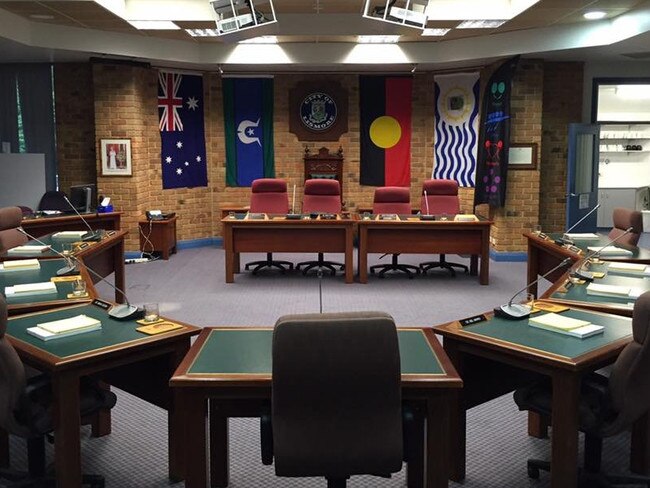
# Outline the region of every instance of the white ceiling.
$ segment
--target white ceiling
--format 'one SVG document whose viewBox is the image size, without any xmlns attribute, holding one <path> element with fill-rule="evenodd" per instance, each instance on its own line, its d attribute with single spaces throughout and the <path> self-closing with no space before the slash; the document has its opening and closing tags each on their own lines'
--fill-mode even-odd
<svg viewBox="0 0 650 488">
<path fill-rule="evenodd" d="M 219 66 L 230 72 L 261 71 L 410 71 L 414 64 L 421 71 L 483 65 L 497 58 L 519 54 L 529 57 L 562 60 L 635 61 L 623 54 L 650 53 L 650 1 L 626 0 L 542 0 L 498 29 L 460 31 L 452 30 L 446 37 L 422 39 L 415 30 L 361 18 L 362 0 L 275 0 L 279 45 L 244 45 L 221 40 L 191 38 L 183 31 L 138 31 L 122 19 L 90 0 L 54 0 L 44 1 L 22 0 L 0 0 L 0 62 L 57 61 L 79 61 L 99 56 L 147 61 L 155 65 L 207 69 L 215 69 Z M 208 0 L 128 0 L 133 10 L 157 12 L 160 4 L 174 5 L 174 12 L 186 11 L 185 20 L 176 20 L 185 27 L 207 25 L 205 20 L 194 20 Z M 362 33 L 398 33 L 406 31 L 396 45 L 360 45 L 355 43 L 355 35 Z M 469 1 L 486 3 L 491 0 L 429 0 L 457 8 L 444 18 L 462 17 Z M 608 17 L 599 21 L 586 21 L 581 17 L 584 11 L 598 8 L 607 12 Z M 427 25 L 455 27 L 459 20 L 437 20 Z M 53 17 L 46 19 L 34 19 L 32 15 Z M 100 0 L 105 3 L 124 0 Z"/>
</svg>

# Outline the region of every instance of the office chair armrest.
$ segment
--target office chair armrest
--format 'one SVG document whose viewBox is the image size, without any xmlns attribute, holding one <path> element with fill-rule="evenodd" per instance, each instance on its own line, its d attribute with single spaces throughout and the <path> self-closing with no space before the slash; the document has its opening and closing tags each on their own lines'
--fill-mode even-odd
<svg viewBox="0 0 650 488">
<path fill-rule="evenodd" d="M 265 465 L 273 465 L 273 439 L 272 418 L 270 412 L 265 412 L 260 416 L 260 421 L 261 443 L 260 441 L 261 449 L 262 463 Z"/>
</svg>

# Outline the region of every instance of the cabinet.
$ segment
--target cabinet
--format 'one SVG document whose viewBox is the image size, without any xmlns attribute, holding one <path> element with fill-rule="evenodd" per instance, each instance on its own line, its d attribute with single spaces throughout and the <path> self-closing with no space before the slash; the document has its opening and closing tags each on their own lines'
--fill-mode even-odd
<svg viewBox="0 0 650 488">
<path fill-rule="evenodd" d="M 140 249 L 146 253 L 160 252 L 163 259 L 168 260 L 171 254 L 176 254 L 176 223 L 177 217 L 175 216 L 169 219 L 159 220 L 148 220 L 139 222 L 140 236 Z"/>
</svg>

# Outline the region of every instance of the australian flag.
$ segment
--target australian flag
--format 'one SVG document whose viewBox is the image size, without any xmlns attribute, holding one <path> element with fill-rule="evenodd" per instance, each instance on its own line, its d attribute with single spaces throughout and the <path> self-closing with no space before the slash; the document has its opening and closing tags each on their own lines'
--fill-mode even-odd
<svg viewBox="0 0 650 488">
<path fill-rule="evenodd" d="M 158 93 L 159 125 L 161 136 L 161 153 L 163 189 L 187 187 L 207 187 L 207 172 L 204 121 L 202 76 L 159 71 Z"/>
</svg>

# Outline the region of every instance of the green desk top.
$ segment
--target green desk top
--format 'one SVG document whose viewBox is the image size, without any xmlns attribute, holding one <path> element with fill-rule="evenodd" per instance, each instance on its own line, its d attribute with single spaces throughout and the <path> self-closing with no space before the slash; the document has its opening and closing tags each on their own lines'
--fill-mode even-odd
<svg viewBox="0 0 650 488">
<path fill-rule="evenodd" d="M 4 292 L 5 287 L 14 285 L 41 282 L 49 282 L 52 277 L 56 275 L 56 271 L 65 265 L 64 259 L 54 259 L 52 260 L 40 260 L 40 269 L 36 270 L 28 270 L 4 272 L 0 271 L 0 291 Z M 7 298 L 8 305 L 41 302 L 47 302 L 67 299 L 67 294 L 72 293 L 72 282 L 56 282 L 57 293 L 45 294 L 40 294 L 18 297 L 9 295 Z"/>
<path fill-rule="evenodd" d="M 587 294 L 587 287 L 589 283 L 581 284 L 567 284 L 567 293 L 562 293 L 557 291 L 552 294 L 550 298 L 597 304 L 610 304 L 626 306 L 634 303 L 635 299 L 628 297 L 610 297 L 593 295 Z M 601 284 L 622 286 L 641 289 L 643 292 L 650 291 L 650 278 L 643 277 L 625 276 L 608 273 L 602 279 L 595 279 L 594 283 Z M 606 271 L 607 266 L 593 265 L 588 271 Z"/>
<path fill-rule="evenodd" d="M 271 357 L 273 329 L 239 328 L 241 329 L 213 329 L 193 363 L 188 370 L 188 374 L 250 374 L 270 375 L 272 370 Z M 398 336 L 401 360 L 401 374 L 415 374 L 442 375 L 444 371 L 434 352 L 429 345 L 424 333 L 420 330 L 398 330 Z"/>
<path fill-rule="evenodd" d="M 32 314 L 21 317 L 9 318 L 7 332 L 11 337 L 22 341 L 60 358 L 69 358 L 76 355 L 95 351 L 114 346 L 123 345 L 130 342 L 145 340 L 151 337 L 135 330 L 139 325 L 134 321 L 117 321 L 109 317 L 106 311 L 92 304 L 61 309 L 44 313 Z M 84 314 L 100 320 L 102 324 L 102 330 L 89 332 L 48 341 L 44 341 L 28 334 L 25 329 L 35 326 L 40 323 L 68 318 L 80 314 Z"/>
<path fill-rule="evenodd" d="M 473 325 L 464 327 L 464 331 L 474 334 L 499 340 L 567 358 L 573 359 L 617 341 L 632 334 L 631 319 L 617 316 L 571 309 L 561 314 L 573 318 L 585 320 L 604 327 L 604 333 L 582 339 L 528 326 L 528 319 L 514 321 L 496 317 Z"/>
<path fill-rule="evenodd" d="M 636 247 L 630 247 L 621 245 L 618 243 L 614 243 L 613 246 L 627 249 L 633 252 L 631 255 L 627 254 L 613 255 L 601 255 L 601 259 L 606 260 L 620 261 L 633 260 L 641 260 L 645 261 L 650 260 L 650 250 Z M 599 238 L 597 239 L 586 240 L 574 239 L 574 245 L 582 250 L 584 256 L 590 252 L 587 248 L 590 247 L 596 247 L 600 248 L 609 243 L 612 240 L 605 235 L 599 234 Z M 552 233 L 548 236 L 553 240 L 562 237 L 563 234 L 559 233 Z"/>
<path fill-rule="evenodd" d="M 52 250 L 48 250 L 44 252 L 35 253 L 33 254 L 25 253 L 18 255 L 9 255 L 13 259 L 47 258 L 58 257 L 59 255 L 54 251 L 62 252 L 64 243 L 80 242 L 82 239 L 75 237 L 59 237 L 55 238 L 51 237 L 57 232 L 43 236 L 38 237 L 38 241 L 30 239 L 27 245 L 41 245 L 41 241 L 45 245 L 51 246 Z M 89 247 L 95 244 L 94 242 L 89 242 Z M 9 256 L 6 252 L 2 256 Z"/>
</svg>

